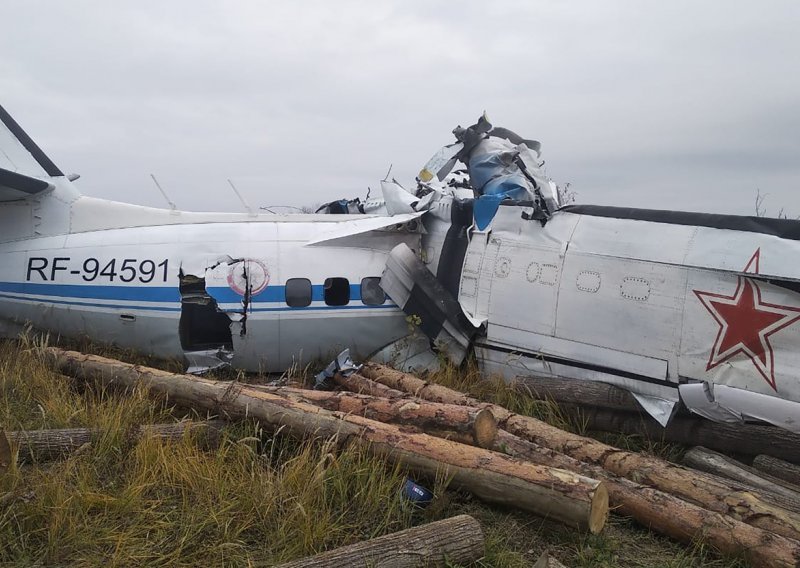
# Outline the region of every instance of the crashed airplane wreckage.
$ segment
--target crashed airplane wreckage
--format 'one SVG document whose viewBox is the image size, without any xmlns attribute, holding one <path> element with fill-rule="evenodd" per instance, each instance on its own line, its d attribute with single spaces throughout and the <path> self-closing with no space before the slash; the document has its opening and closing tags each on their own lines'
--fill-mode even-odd
<svg viewBox="0 0 800 568">
<path fill-rule="evenodd" d="M 437 361 L 434 349 L 459 364 L 472 349 L 483 371 L 507 376 L 552 376 L 600 381 L 625 388 L 661 425 L 667 424 L 679 402 L 698 414 L 717 421 L 761 420 L 800 433 L 800 263 L 800 221 L 584 205 L 561 205 L 556 187 L 542 172 L 539 143 L 491 125 L 485 117 L 469 128 L 455 130 L 456 141 L 439 151 L 420 174 L 413 192 L 392 180 L 382 181 L 383 200 L 333 202 L 314 215 L 203 213 L 151 208 L 85 196 L 0 106 L 0 333 L 12 337 L 27 323 L 64 336 L 84 336 L 164 358 L 184 358 L 193 372 L 225 364 L 248 370 L 281 371 L 294 364 L 327 358 L 347 346 L 355 357 L 392 360 L 402 368 L 426 368 Z"/>
</svg>

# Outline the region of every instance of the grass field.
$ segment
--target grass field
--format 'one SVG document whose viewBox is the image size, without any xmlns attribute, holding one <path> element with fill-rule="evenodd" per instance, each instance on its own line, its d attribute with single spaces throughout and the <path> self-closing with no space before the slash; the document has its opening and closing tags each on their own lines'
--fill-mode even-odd
<svg viewBox="0 0 800 568">
<path fill-rule="evenodd" d="M 701 543 L 686 547 L 652 533 L 630 521 L 613 516 L 602 535 L 586 535 L 525 513 L 486 506 L 463 493 L 448 490 L 446 478 L 417 480 L 435 491 L 436 498 L 427 509 L 415 509 L 399 496 L 407 473 L 353 448 L 335 450 L 326 440 L 296 440 L 262 431 L 255 423 L 239 423 L 225 428 L 220 446 L 210 449 L 190 434 L 175 443 L 127 435 L 137 425 L 174 421 L 187 416 L 186 412 L 154 399 L 144 391 L 111 392 L 51 372 L 42 361 L 36 340 L 0 341 L 0 427 L 9 430 L 79 427 L 96 427 L 103 431 L 91 445 L 59 462 L 15 466 L 0 475 L 0 565 L 147 566 L 266 566 L 461 513 L 471 514 L 481 522 L 487 539 L 487 554 L 476 566 L 527 567 L 546 549 L 569 567 L 709 567 L 746 566 L 739 560 L 719 557 Z M 581 424 L 567 424 L 552 404 L 527 400 L 498 381 L 479 381 L 476 371 L 447 369 L 435 377 L 438 381 L 576 431 Z M 675 458 L 682 448 L 628 437 L 616 437 L 614 443 Z M 179 371 L 177 363 L 149 361 L 131 354 L 112 353 L 122 359 Z M 83 350 L 109 354 L 87 345 Z"/>
</svg>

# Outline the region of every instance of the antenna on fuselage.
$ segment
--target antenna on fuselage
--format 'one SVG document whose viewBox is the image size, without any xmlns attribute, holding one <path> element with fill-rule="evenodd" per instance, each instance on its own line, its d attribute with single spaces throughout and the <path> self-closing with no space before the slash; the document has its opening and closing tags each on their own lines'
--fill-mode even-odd
<svg viewBox="0 0 800 568">
<path fill-rule="evenodd" d="M 236 195 L 244 207 L 248 212 L 252 216 L 257 216 L 257 214 L 239 192 L 231 180 L 232 179 L 227 179 L 228 182 Z"/>
<path fill-rule="evenodd" d="M 174 202 L 170 200 L 167 194 L 159 183 L 155 176 L 151 173 L 150 175 L 152 179 L 164 198 L 167 202 L 169 206 L 172 211 L 176 211 L 177 208 Z"/>
</svg>

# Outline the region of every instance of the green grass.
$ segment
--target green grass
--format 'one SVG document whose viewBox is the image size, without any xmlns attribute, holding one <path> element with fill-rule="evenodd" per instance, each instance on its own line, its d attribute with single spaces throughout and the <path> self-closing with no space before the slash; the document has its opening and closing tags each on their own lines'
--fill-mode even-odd
<svg viewBox="0 0 800 568">
<path fill-rule="evenodd" d="M 652 533 L 627 520 L 613 517 L 602 535 L 586 535 L 520 511 L 490 507 L 464 493 L 447 490 L 445 478 L 420 480 L 435 491 L 436 499 L 426 510 L 415 509 L 399 497 L 406 473 L 354 447 L 337 448 L 323 440 L 296 440 L 262 431 L 256 423 L 240 423 L 226 427 L 219 447 L 209 449 L 189 434 L 177 441 L 130 437 L 131 429 L 139 425 L 177 420 L 187 413 L 150 398 L 144 390 L 110 391 L 53 373 L 42 361 L 35 340 L 0 342 L 0 427 L 10 430 L 92 426 L 103 431 L 89 448 L 59 462 L 17 465 L 0 475 L 0 565 L 141 566 L 253 566 L 274 564 L 465 512 L 480 520 L 486 536 L 486 556 L 476 566 L 520 567 L 531 565 L 545 548 L 569 567 L 622 566 L 706 567 L 745 566 L 717 556 L 701 544 L 688 548 Z M 578 432 L 581 425 L 568 422 L 554 404 L 525 398 L 501 381 L 481 381 L 474 366 L 462 371 L 447 367 L 432 379 Z M 82 344 L 82 349 L 177 371 L 178 363 L 150 361 L 134 354 Z M 673 450 L 653 445 L 652 450 L 668 454 Z"/>
</svg>

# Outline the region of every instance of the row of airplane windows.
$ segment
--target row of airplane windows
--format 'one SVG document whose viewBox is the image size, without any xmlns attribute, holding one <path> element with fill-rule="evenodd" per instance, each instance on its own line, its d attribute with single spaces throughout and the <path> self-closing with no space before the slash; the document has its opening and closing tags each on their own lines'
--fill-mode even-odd
<svg viewBox="0 0 800 568">
<path fill-rule="evenodd" d="M 323 298 L 326 305 L 331 306 L 344 306 L 349 304 L 351 299 L 350 281 L 346 278 L 338 277 L 332 277 L 325 280 L 323 287 Z M 305 278 L 293 278 L 286 281 L 285 288 L 286 304 L 290 307 L 305 307 L 310 305 L 312 301 L 312 284 L 310 280 Z M 362 304 L 370 306 L 376 306 L 384 304 L 386 300 L 385 292 L 380 288 L 380 277 L 368 277 L 362 279 L 360 285 L 360 299 Z"/>
</svg>

